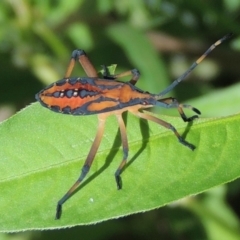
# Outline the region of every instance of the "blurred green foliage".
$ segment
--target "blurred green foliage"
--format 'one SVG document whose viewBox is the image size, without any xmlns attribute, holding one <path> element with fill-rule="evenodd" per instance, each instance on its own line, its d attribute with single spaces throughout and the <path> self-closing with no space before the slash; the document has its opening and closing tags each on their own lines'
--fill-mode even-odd
<svg viewBox="0 0 240 240">
<path fill-rule="evenodd" d="M 138 67 L 142 76 L 137 86 L 152 92 L 159 92 L 184 71 L 200 55 L 205 51 L 207 47 L 228 32 L 234 32 L 235 38 L 217 48 L 194 72 L 190 77 L 173 91 L 172 95 L 176 96 L 181 102 L 187 100 L 202 111 L 204 116 L 223 116 L 227 114 L 233 114 L 238 111 L 239 99 L 237 92 L 240 88 L 238 82 L 240 74 L 239 63 L 240 57 L 239 18 L 240 2 L 236 0 L 191 1 L 187 0 L 168 1 L 158 0 L 74 0 L 70 1 L 58 0 L 41 1 L 35 0 L 1 0 L 0 5 L 0 70 L 1 74 L 0 103 L 0 116 L 2 120 L 28 104 L 34 101 L 34 95 L 45 85 L 62 78 L 73 49 L 80 48 L 85 50 L 96 67 L 100 70 L 100 65 L 116 63 L 118 72 Z M 239 180 L 228 185 L 221 186 L 205 194 L 175 204 L 161 209 L 99 224 L 95 226 L 76 227 L 72 229 L 64 229 L 56 231 L 35 232 L 13 235 L 0 234 L 0 239 L 51 239 L 55 238 L 62 239 L 69 237 L 73 239 L 126 239 L 136 237 L 140 239 L 240 239 L 235 229 L 239 226 L 240 209 L 238 205 L 240 198 Z M 80 67 L 76 67 L 74 75 L 85 75 Z M 213 103 L 219 106 L 218 97 L 221 101 L 221 107 L 216 112 Z M 223 104 L 223 95 L 227 103 Z"/>
</svg>

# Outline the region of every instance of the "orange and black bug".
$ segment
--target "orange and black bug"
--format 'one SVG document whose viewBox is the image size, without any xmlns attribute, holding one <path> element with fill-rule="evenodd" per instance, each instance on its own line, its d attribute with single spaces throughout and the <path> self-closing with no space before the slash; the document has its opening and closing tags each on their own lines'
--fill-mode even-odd
<svg viewBox="0 0 240 240">
<path fill-rule="evenodd" d="M 116 75 L 109 75 L 106 67 L 103 65 L 103 78 L 99 78 L 96 70 L 91 63 L 83 50 L 73 50 L 71 59 L 64 78 L 50 85 L 42 90 L 36 95 L 36 99 L 45 107 L 55 112 L 74 115 L 83 115 L 98 114 L 98 128 L 97 133 L 81 172 L 80 176 L 69 190 L 57 203 L 56 215 L 56 219 L 61 218 L 62 206 L 77 188 L 86 176 L 92 164 L 103 135 L 106 118 L 110 115 L 114 114 L 117 118 L 120 130 L 123 150 L 123 158 L 118 168 L 115 173 L 115 177 L 118 189 L 121 189 L 121 179 L 120 175 L 122 170 L 126 163 L 128 155 L 128 143 L 125 125 L 122 116 L 123 112 L 128 111 L 140 118 L 155 122 L 160 125 L 173 131 L 179 142 L 194 151 L 195 146 L 184 140 L 172 125 L 151 115 L 141 112 L 140 110 L 155 106 L 167 108 L 177 108 L 180 115 L 185 122 L 191 121 L 199 116 L 197 114 L 187 118 L 182 108 L 192 109 L 195 113 L 200 114 L 199 110 L 189 105 L 181 104 L 174 98 L 170 97 L 166 98 L 161 98 L 170 91 L 186 77 L 213 49 L 231 36 L 233 34 L 228 34 L 213 44 L 197 61 L 193 63 L 189 69 L 164 90 L 158 94 L 154 94 L 141 90 L 135 86 L 140 76 L 139 71 L 135 69 Z M 87 77 L 80 77 L 70 78 L 71 73 L 77 60 L 79 61 L 86 73 Z M 121 77 L 131 75 L 133 77 L 127 82 L 123 82 L 116 80 Z"/>
</svg>

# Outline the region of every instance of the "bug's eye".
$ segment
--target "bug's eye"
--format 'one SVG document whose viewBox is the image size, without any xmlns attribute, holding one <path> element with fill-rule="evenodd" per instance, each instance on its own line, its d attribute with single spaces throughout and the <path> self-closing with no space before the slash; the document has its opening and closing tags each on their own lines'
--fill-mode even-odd
<svg viewBox="0 0 240 240">
<path fill-rule="evenodd" d="M 142 104 L 143 105 L 148 105 L 148 102 L 147 101 L 143 101 Z"/>
</svg>

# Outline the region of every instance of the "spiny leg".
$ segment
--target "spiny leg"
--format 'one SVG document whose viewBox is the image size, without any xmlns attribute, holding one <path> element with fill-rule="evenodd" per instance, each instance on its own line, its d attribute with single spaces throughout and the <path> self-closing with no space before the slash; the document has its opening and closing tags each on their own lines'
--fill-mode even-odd
<svg viewBox="0 0 240 240">
<path fill-rule="evenodd" d="M 127 160 L 129 147 L 128 146 L 128 141 L 126 131 L 125 125 L 121 114 L 117 114 L 119 115 L 116 115 L 118 122 L 120 130 L 121 136 L 122 145 L 123 151 L 123 159 L 115 173 L 115 177 L 117 185 L 117 188 L 120 189 L 122 188 L 122 182 L 121 177 L 120 175 L 122 170 L 125 165 Z"/>
<path fill-rule="evenodd" d="M 81 174 L 80 175 L 78 179 L 63 197 L 58 201 L 56 210 L 56 214 L 55 219 L 60 219 L 62 211 L 62 205 L 69 199 L 72 194 L 78 187 L 86 176 L 91 166 L 99 146 L 103 135 L 106 117 L 104 114 L 99 114 L 101 115 L 98 115 L 99 120 L 97 132 L 95 138 L 88 155 L 82 168 Z"/>
<path fill-rule="evenodd" d="M 195 146 L 190 143 L 189 143 L 183 139 L 177 131 L 174 126 L 171 125 L 171 124 L 164 121 L 155 117 L 154 116 L 139 112 L 140 111 L 131 111 L 129 108 L 129 111 L 138 117 L 155 122 L 160 125 L 161 125 L 166 128 L 172 130 L 175 135 L 178 139 L 180 143 L 187 147 L 188 147 L 192 150 L 196 149 L 195 148 Z"/>
<path fill-rule="evenodd" d="M 113 79 L 113 80 L 123 77 L 127 76 L 132 75 L 132 78 L 128 81 L 133 85 L 135 85 L 140 77 L 140 73 L 137 69 L 133 69 L 122 73 L 113 75 L 109 74 L 109 72 L 106 66 L 105 65 L 101 65 L 101 66 L 103 70 L 103 78 L 106 79 Z"/>
<path fill-rule="evenodd" d="M 119 74 L 114 75 L 115 79 L 116 79 L 126 76 L 132 75 L 132 77 L 129 81 L 129 83 L 132 83 L 130 84 L 135 85 L 140 77 L 140 73 L 137 69 L 133 69 Z"/>
<path fill-rule="evenodd" d="M 228 39 L 232 36 L 232 33 L 229 33 L 222 38 L 217 41 L 207 49 L 207 51 L 192 64 L 189 69 L 185 72 L 171 84 L 164 90 L 157 95 L 160 97 L 161 97 L 168 93 L 170 91 L 183 80 L 188 76 L 190 72 L 191 72 L 196 68 L 198 64 L 200 64 L 207 55 L 211 52 L 219 45 L 224 41 Z"/>
<path fill-rule="evenodd" d="M 65 78 L 69 78 L 71 74 L 77 60 L 78 60 L 80 64 L 83 68 L 88 77 L 98 77 L 97 72 L 95 68 L 92 64 L 91 62 L 84 51 L 80 49 L 77 49 L 72 52 L 71 59 L 68 66 L 65 74 Z"/>
<path fill-rule="evenodd" d="M 183 109 L 183 108 L 187 108 L 190 109 L 200 115 L 202 113 L 197 109 L 195 108 L 190 105 L 186 104 L 180 104 L 175 98 L 169 97 L 170 98 L 166 98 L 158 100 L 158 104 L 159 102 L 163 107 L 168 108 L 177 108 L 179 113 L 182 118 L 184 122 L 188 122 L 192 121 L 197 118 L 198 118 L 198 115 L 194 115 L 190 117 L 187 117 L 184 112 Z"/>
</svg>

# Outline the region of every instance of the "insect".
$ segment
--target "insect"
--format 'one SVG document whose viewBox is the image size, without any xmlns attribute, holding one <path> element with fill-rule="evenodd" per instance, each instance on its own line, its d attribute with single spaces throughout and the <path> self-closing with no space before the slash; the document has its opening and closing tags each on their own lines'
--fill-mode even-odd
<svg viewBox="0 0 240 240">
<path fill-rule="evenodd" d="M 56 214 L 55 219 L 60 219 L 62 212 L 62 205 L 69 199 L 72 194 L 78 187 L 86 176 L 91 166 L 103 136 L 106 118 L 110 115 L 114 114 L 117 119 L 120 131 L 123 151 L 123 158 L 115 173 L 115 179 L 117 184 L 117 188 L 121 190 L 122 182 L 120 175 L 127 161 L 129 149 L 125 125 L 122 116 L 123 112 L 128 111 L 140 118 L 152 121 L 172 131 L 182 145 L 194 150 L 195 146 L 184 140 L 172 125 L 160 119 L 141 111 L 142 110 L 153 106 L 157 106 L 167 108 L 176 108 L 184 122 L 189 122 L 199 117 L 200 111 L 190 105 L 184 104 L 180 104 L 176 99 L 171 97 L 163 98 L 166 94 L 187 77 L 187 76 L 213 49 L 231 36 L 231 32 L 217 41 L 199 58 L 191 65 L 189 69 L 185 72 L 164 90 L 157 94 L 153 94 L 142 90 L 135 86 L 140 76 L 139 70 L 135 69 L 122 73 L 114 75 L 109 74 L 106 67 L 103 65 L 103 77 L 99 78 L 96 70 L 83 50 L 76 49 L 72 52 L 71 59 L 64 78 L 48 86 L 36 94 L 36 99 L 45 107 L 55 112 L 73 115 L 85 115 L 98 114 L 98 127 L 96 135 L 87 157 L 81 171 L 79 178 L 61 199 L 57 202 Z M 79 61 L 87 76 L 85 77 L 70 77 L 76 61 Z M 197 114 L 187 118 L 184 112 L 183 108 L 188 108 Z M 117 79 L 131 75 L 131 79 L 127 82 L 122 82 Z"/>
</svg>

